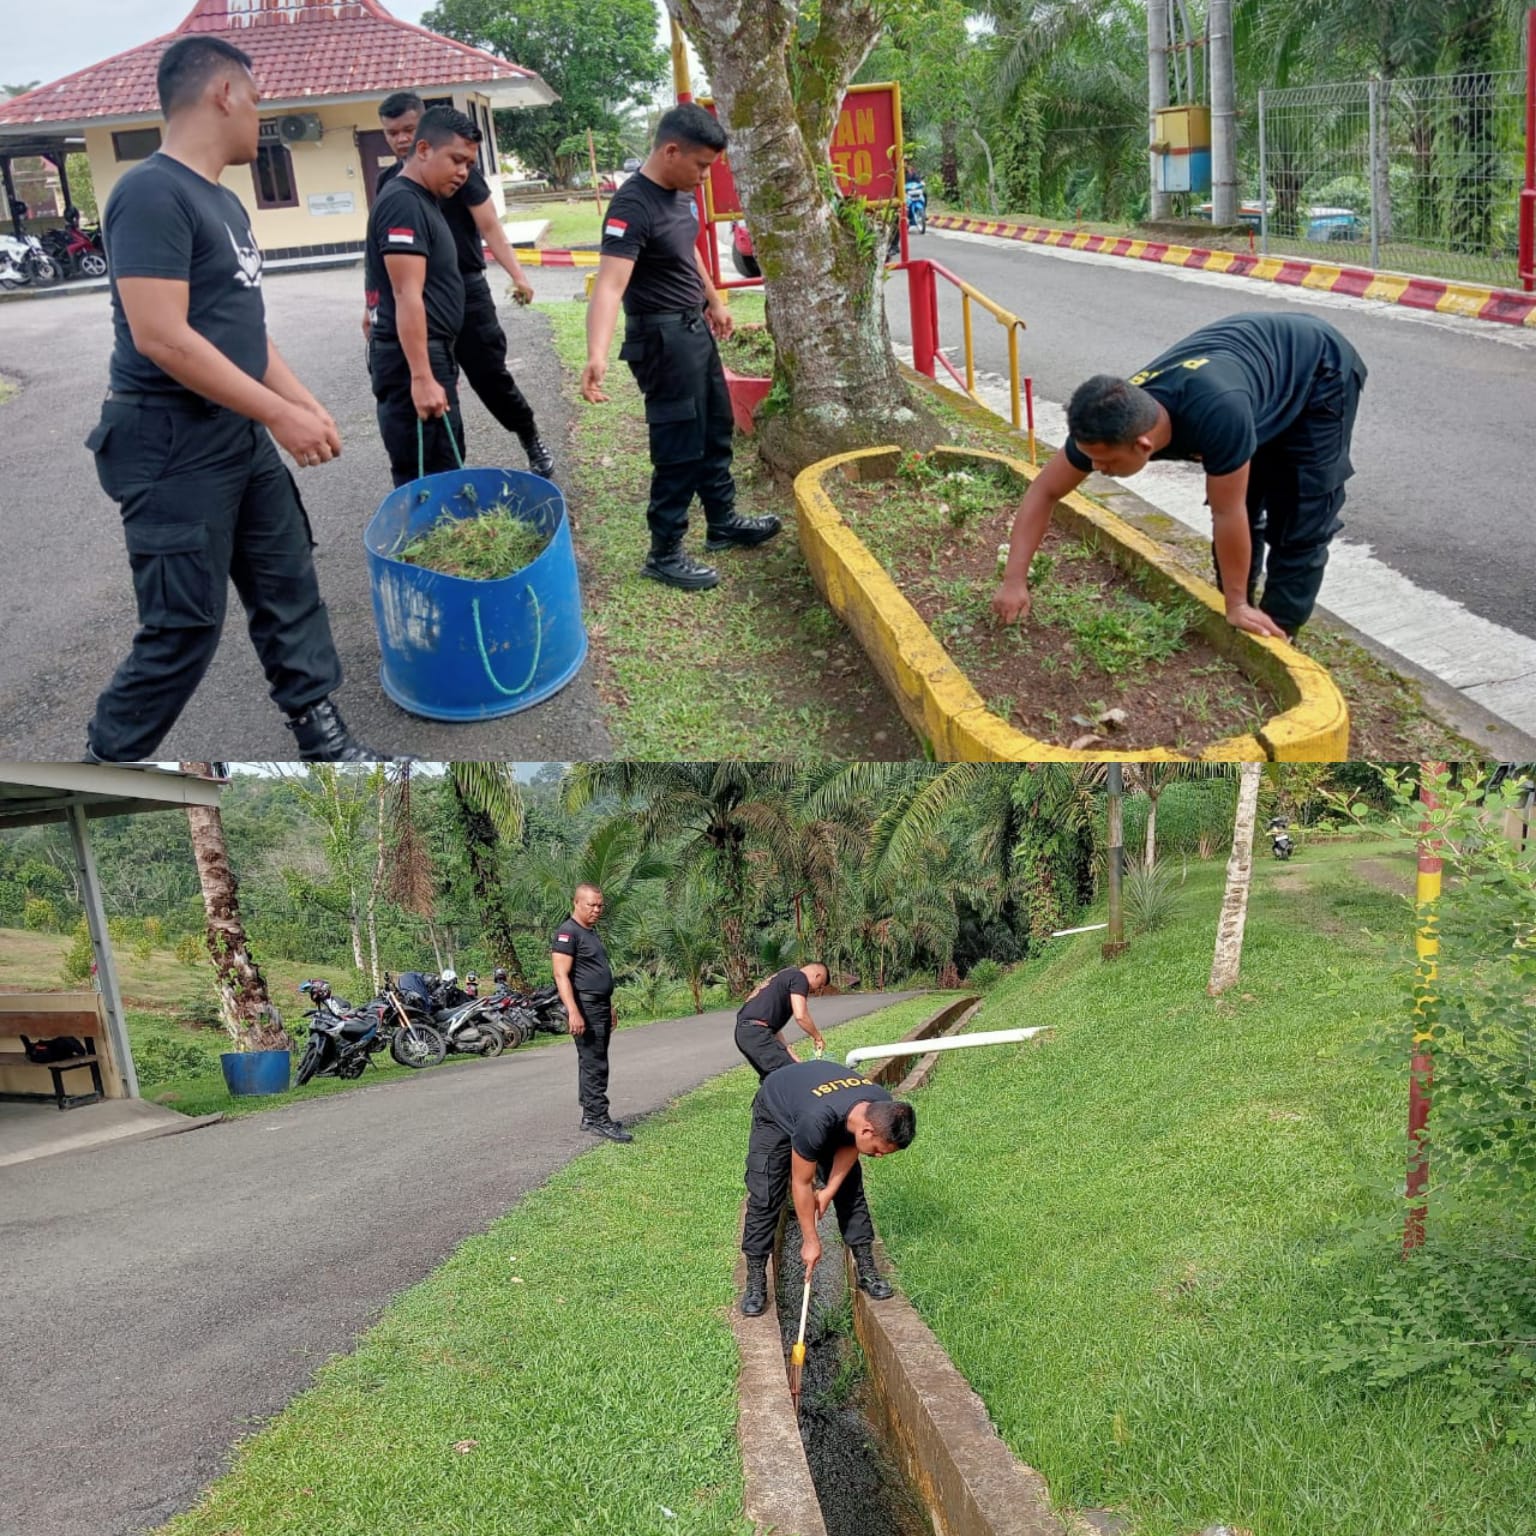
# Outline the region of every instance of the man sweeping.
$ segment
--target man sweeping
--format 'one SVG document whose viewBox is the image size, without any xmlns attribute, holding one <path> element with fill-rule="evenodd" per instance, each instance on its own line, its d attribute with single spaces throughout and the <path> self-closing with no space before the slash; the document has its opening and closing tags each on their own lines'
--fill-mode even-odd
<svg viewBox="0 0 1536 1536">
<path fill-rule="evenodd" d="M 835 1209 L 842 1238 L 855 1257 L 858 1286 L 875 1300 L 888 1299 L 893 1290 L 876 1268 L 872 1250 L 874 1231 L 864 1191 L 860 1156 L 882 1157 L 909 1147 L 916 1132 L 915 1110 L 857 1072 L 834 1062 L 810 1061 L 780 1067 L 765 1077 L 754 1100 L 746 1166 L 747 1207 L 741 1246 L 747 1260 L 747 1279 L 740 1310 L 749 1317 L 763 1314 L 767 1300 L 766 1266 L 786 1193 L 790 1194 L 801 1230 L 801 1257 L 808 1276 L 823 1252 L 815 1225 L 830 1205 Z M 819 1193 L 814 1186 L 818 1171 L 826 1183 Z"/>
<path fill-rule="evenodd" d="M 1291 639 L 1312 615 L 1352 468 L 1348 452 L 1367 369 L 1356 351 L 1334 327 L 1306 313 L 1250 313 L 1219 319 L 1177 343 L 1128 380 L 1100 374 L 1080 386 L 1068 404 L 1068 439 L 1033 481 L 1014 519 L 1004 577 L 992 601 L 995 614 L 1006 623 L 1025 618 L 1031 606 L 1027 575 L 1056 503 L 1094 471 L 1116 477 L 1132 477 L 1152 458 L 1201 462 L 1212 516 L 1214 559 L 1230 625 L 1256 634 Z"/>
<path fill-rule="evenodd" d="M 820 994 L 828 986 L 829 970 L 822 962 L 811 962 L 806 965 L 785 967 L 759 983 L 739 1008 L 733 1037 L 739 1051 L 757 1072 L 760 1080 L 776 1069 L 798 1061 L 780 1034 L 792 1018 L 804 1033 L 814 1039 L 818 1059 L 825 1051 L 825 1040 L 809 1013 L 807 997 Z"/>
</svg>

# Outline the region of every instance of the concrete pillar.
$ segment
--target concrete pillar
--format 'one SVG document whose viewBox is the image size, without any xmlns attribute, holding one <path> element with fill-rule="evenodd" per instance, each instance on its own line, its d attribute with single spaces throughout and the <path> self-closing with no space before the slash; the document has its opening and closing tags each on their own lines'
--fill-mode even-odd
<svg viewBox="0 0 1536 1536">
<path fill-rule="evenodd" d="M 1157 141 L 1156 112 L 1169 104 L 1168 65 L 1169 0 L 1148 0 L 1148 123 L 1149 143 Z M 1149 175 L 1151 179 L 1150 217 L 1155 220 L 1168 218 L 1170 211 L 1169 194 L 1157 191 L 1155 162 L 1149 154 Z"/>
<path fill-rule="evenodd" d="M 96 976 L 103 1003 L 111 1049 L 123 1083 L 125 1097 L 136 1098 L 140 1095 L 112 951 L 98 874 L 89 840 L 87 818 L 82 804 L 73 800 L 67 808 L 67 817 L 96 966 Z"/>
<path fill-rule="evenodd" d="M 1235 91 L 1232 23 L 1232 0 L 1210 0 L 1208 14 L 1212 133 L 1212 222 L 1215 227 L 1237 223 L 1238 209 L 1235 148 Z"/>
</svg>

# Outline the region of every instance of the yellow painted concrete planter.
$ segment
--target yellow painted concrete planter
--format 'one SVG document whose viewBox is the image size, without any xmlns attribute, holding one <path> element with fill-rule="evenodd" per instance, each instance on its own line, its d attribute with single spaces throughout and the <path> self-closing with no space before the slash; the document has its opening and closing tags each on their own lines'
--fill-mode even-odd
<svg viewBox="0 0 1536 1536">
<path fill-rule="evenodd" d="M 883 447 L 838 455 L 808 467 L 795 479 L 799 540 L 821 594 L 860 641 L 908 721 L 940 761 L 1022 761 L 1187 760 L 1170 751 L 1074 751 L 1037 740 L 988 711 L 980 695 L 838 511 L 835 498 L 838 480 L 882 479 L 894 472 L 899 449 Z M 1174 563 L 1158 545 L 1112 513 L 1073 493 L 1062 501 L 1056 514 L 1059 526 L 1078 538 L 1093 534 L 1102 551 L 1153 597 L 1187 596 L 1203 609 L 1202 636 L 1251 678 L 1268 686 L 1285 707 L 1255 733 L 1218 740 L 1200 755 L 1206 761 L 1336 761 L 1348 758 L 1349 726 L 1347 705 L 1327 671 L 1286 643 L 1236 630 L 1226 622 L 1221 594 Z M 960 460 L 982 458 L 1002 462 L 1028 481 L 1037 472 L 1017 459 L 980 450 L 939 448 L 936 452 Z"/>
</svg>

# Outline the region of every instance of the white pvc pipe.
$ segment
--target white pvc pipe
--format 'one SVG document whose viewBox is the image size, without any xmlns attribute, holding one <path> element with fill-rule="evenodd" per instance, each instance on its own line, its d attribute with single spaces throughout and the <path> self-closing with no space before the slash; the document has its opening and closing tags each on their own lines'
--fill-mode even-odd
<svg viewBox="0 0 1536 1536">
<path fill-rule="evenodd" d="M 1067 936 L 1085 932 L 1105 929 L 1110 925 L 1107 922 L 1055 931 L 1050 935 L 1053 937 Z"/>
<path fill-rule="evenodd" d="M 1055 1026 L 1036 1026 L 1027 1028 L 985 1032 L 928 1040 L 909 1040 L 893 1044 L 864 1047 L 849 1052 L 845 1064 L 850 1066 L 866 1060 L 929 1054 L 933 1052 L 956 1050 L 967 1047 L 1022 1042 Z"/>
</svg>

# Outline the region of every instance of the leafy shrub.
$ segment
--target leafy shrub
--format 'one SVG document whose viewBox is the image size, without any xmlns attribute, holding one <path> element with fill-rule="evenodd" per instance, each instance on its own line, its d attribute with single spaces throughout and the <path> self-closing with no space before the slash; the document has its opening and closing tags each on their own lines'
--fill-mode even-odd
<svg viewBox="0 0 1536 1536">
<path fill-rule="evenodd" d="M 179 1078 L 207 1071 L 215 1066 L 213 1056 L 204 1046 L 191 1039 L 180 1039 L 173 1035 L 153 1034 L 134 1045 L 134 1061 L 142 1087 L 152 1088 Z"/>
<path fill-rule="evenodd" d="M 197 967 L 206 956 L 206 944 L 201 936 L 189 933 L 179 939 L 175 947 L 175 957 L 180 964 L 189 967 Z"/>
<path fill-rule="evenodd" d="M 57 907 L 50 898 L 32 897 L 25 901 L 23 913 L 23 926 L 26 930 L 41 932 L 55 932 L 59 926 L 59 915 Z"/>
<path fill-rule="evenodd" d="M 87 921 L 82 918 L 77 924 L 71 936 L 71 943 L 61 963 L 61 976 L 65 982 L 72 985 L 85 982 L 90 978 L 94 961 L 94 953 Z"/>
<path fill-rule="evenodd" d="M 1001 980 L 1005 974 L 1005 969 L 998 961 L 984 957 L 973 964 L 966 977 L 966 985 L 981 992 L 987 992 Z"/>
<path fill-rule="evenodd" d="M 164 941 L 163 921 L 158 916 L 147 916 L 142 919 L 143 938 L 153 948 L 160 947 Z"/>
<path fill-rule="evenodd" d="M 1127 870 L 1122 881 L 1122 903 L 1125 916 L 1137 931 L 1152 932 L 1165 927 L 1171 919 L 1178 897 L 1176 873 L 1169 862 L 1159 859 L 1150 869 L 1139 865 Z"/>
</svg>

